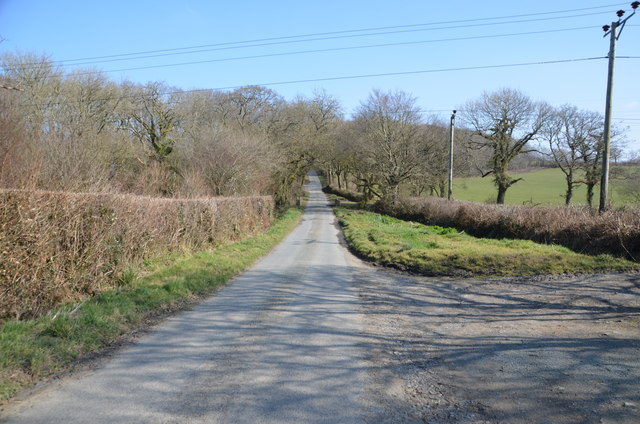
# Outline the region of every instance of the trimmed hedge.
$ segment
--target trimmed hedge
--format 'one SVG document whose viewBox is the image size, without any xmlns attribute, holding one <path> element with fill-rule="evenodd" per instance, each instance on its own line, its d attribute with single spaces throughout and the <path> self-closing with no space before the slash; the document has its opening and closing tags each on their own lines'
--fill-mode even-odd
<svg viewBox="0 0 640 424">
<path fill-rule="evenodd" d="M 611 254 L 640 262 L 640 208 L 613 210 L 600 214 L 585 207 L 554 207 L 491 205 L 459 201 L 450 201 L 440 198 L 402 198 L 391 204 L 377 204 L 375 208 L 379 212 L 402 219 L 420 222 L 425 224 L 456 228 L 478 237 L 525 239 L 547 244 L 561 245 L 580 253 L 595 254 Z"/>
<path fill-rule="evenodd" d="M 140 260 L 152 254 L 186 248 L 192 249 L 218 245 L 239 239 L 268 227 L 271 223 L 274 207 L 271 197 L 251 197 L 196 199 L 166 199 L 117 194 L 91 194 L 14 190 L 0 190 L 0 321 L 38 316 L 66 302 L 81 300 L 122 283 L 130 267 Z"/>
</svg>

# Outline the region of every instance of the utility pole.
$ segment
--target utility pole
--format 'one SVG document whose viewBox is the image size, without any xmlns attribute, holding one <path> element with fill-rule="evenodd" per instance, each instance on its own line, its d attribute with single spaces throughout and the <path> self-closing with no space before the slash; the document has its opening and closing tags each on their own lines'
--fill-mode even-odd
<svg viewBox="0 0 640 424">
<path fill-rule="evenodd" d="M 604 37 L 610 35 L 610 45 L 608 57 L 608 72 L 605 111 L 604 132 L 602 166 L 600 194 L 599 212 L 604 212 L 607 208 L 607 203 L 609 179 L 610 146 L 611 142 L 611 123 L 612 109 L 613 87 L 614 67 L 616 47 L 616 43 L 627 20 L 633 16 L 640 5 L 640 1 L 634 1 L 631 5 L 633 13 L 623 20 L 624 10 L 617 11 L 618 21 L 614 21 L 610 26 L 606 25 L 602 27 L 605 32 Z M 621 30 L 617 31 L 618 27 Z"/>
<path fill-rule="evenodd" d="M 612 22 L 609 32 L 610 36 L 610 47 L 608 57 L 608 70 L 607 87 L 605 105 L 604 140 L 602 163 L 599 211 L 604 212 L 607 207 L 609 176 L 610 146 L 610 134 L 612 97 L 616 41 L 617 41 L 616 30 L 619 22 Z"/>
<path fill-rule="evenodd" d="M 447 195 L 448 200 L 452 200 L 453 192 L 453 147 L 455 122 L 456 110 L 454 110 L 451 116 L 450 127 L 449 153 L 449 166 L 448 189 L 448 197 Z"/>
</svg>

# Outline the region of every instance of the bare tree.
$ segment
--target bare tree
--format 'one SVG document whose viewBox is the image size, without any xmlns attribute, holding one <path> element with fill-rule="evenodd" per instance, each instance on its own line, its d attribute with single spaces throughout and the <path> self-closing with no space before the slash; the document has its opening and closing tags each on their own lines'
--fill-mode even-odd
<svg viewBox="0 0 640 424">
<path fill-rule="evenodd" d="M 342 120 L 342 112 L 340 103 L 337 99 L 329 95 L 324 91 L 317 91 L 309 98 L 300 96 L 296 98 L 289 108 L 290 134 L 294 137 L 289 137 L 289 142 L 297 141 L 300 149 L 310 156 L 311 160 L 322 163 L 326 163 L 329 152 L 331 148 L 331 144 L 334 140 L 337 127 Z"/>
<path fill-rule="evenodd" d="M 417 196 L 423 195 L 427 190 L 429 195 L 444 197 L 448 178 L 449 136 L 449 130 L 446 124 L 432 116 L 428 124 L 420 126 L 419 136 L 420 140 L 420 145 L 418 153 L 420 154 L 420 161 L 418 175 L 410 180 L 411 194 Z"/>
<path fill-rule="evenodd" d="M 361 104 L 356 113 L 355 120 L 366 141 L 366 156 L 361 159 L 369 162 L 369 167 L 378 176 L 381 186 L 381 196 L 386 197 L 394 197 L 399 195 L 400 184 L 414 177 L 417 173 L 421 164 L 420 143 L 420 133 L 421 115 L 416 103 L 416 99 L 407 93 L 400 91 L 385 93 L 375 89 L 369 96 L 367 100 Z"/>
<path fill-rule="evenodd" d="M 0 57 L 0 85 L 18 88 L 23 91 L 2 89 L 0 120 L 3 124 L 0 130 L 1 183 L 24 187 L 67 190 L 121 190 L 144 194 L 177 195 L 223 195 L 279 192 L 278 199 L 292 198 L 290 187 L 299 185 L 314 158 L 321 150 L 340 115 L 338 103 L 324 92 L 301 103 L 288 103 L 274 91 L 264 87 L 250 86 L 227 92 L 206 91 L 174 94 L 176 90 L 158 82 L 141 85 L 129 83 L 115 84 L 97 71 L 65 73 L 44 56 L 6 53 Z M 18 175 L 25 176 L 19 181 L 14 179 Z"/>
<path fill-rule="evenodd" d="M 174 131 L 177 123 L 176 117 L 173 110 L 169 105 L 166 99 L 167 87 L 159 83 L 150 83 L 142 87 L 136 86 L 128 87 L 130 101 L 129 106 L 125 108 L 121 117 L 122 128 L 127 130 L 146 147 L 150 153 L 150 157 L 159 162 L 163 162 L 173 150 L 176 140 Z"/>
<path fill-rule="evenodd" d="M 270 187 L 272 176 L 278 163 L 275 152 L 264 137 L 251 136 L 236 130 L 221 130 L 206 127 L 201 129 L 197 139 L 193 140 L 193 149 L 184 157 L 182 169 L 187 173 L 200 175 L 201 181 L 206 185 L 208 193 L 215 196 L 246 195 L 262 194 L 267 193 Z"/>
<path fill-rule="evenodd" d="M 105 75 L 95 70 L 87 71 L 74 71 L 64 79 L 60 94 L 61 102 L 60 108 L 62 125 L 70 137 L 81 139 L 87 135 L 91 137 L 99 134 L 110 124 L 115 121 L 115 111 L 119 102 L 118 90 L 114 83 L 109 82 Z"/>
<path fill-rule="evenodd" d="M 113 111 L 117 102 L 114 97 L 116 86 L 96 71 L 91 73 L 79 72 L 66 75 L 52 65 L 48 58 L 29 54 L 19 55 L 7 54 L 2 57 L 4 76 L 8 82 L 21 88 L 20 97 L 22 101 L 14 105 L 22 123 L 28 143 L 23 143 L 24 157 L 21 162 L 30 169 L 30 186 L 50 189 L 73 190 L 85 190 L 97 188 L 105 183 L 107 163 L 103 163 L 98 159 L 107 144 L 103 130 L 114 121 Z"/>
<path fill-rule="evenodd" d="M 505 200 L 505 195 L 508 188 L 523 178 L 512 178 L 508 173 L 509 164 L 516 157 L 522 153 L 534 151 L 528 148 L 529 143 L 534 140 L 541 130 L 550 112 L 550 107 L 543 103 L 534 102 L 519 91 L 505 88 L 492 93 L 485 92 L 479 99 L 471 101 L 461 108 L 464 112 L 464 119 L 476 132 L 477 136 L 470 141 L 472 147 L 478 149 L 489 148 L 492 153 L 488 169 L 482 172 L 483 177 L 493 174 L 494 182 L 498 190 L 496 203 L 503 204 Z"/>
<path fill-rule="evenodd" d="M 234 126 L 244 132 L 253 131 L 261 131 L 268 134 L 278 117 L 278 113 L 284 102 L 283 98 L 273 90 L 259 86 L 247 86 L 219 96 L 219 100 L 218 111 L 225 124 Z"/>
<path fill-rule="evenodd" d="M 221 97 L 219 92 L 192 92 L 179 94 L 176 99 L 175 111 L 183 138 L 175 153 L 185 178 L 180 188 L 180 192 L 192 195 L 198 193 L 217 196 L 262 194 L 267 193 L 272 181 L 271 177 L 277 162 L 275 150 L 261 131 L 251 131 L 248 124 L 244 129 L 223 120 L 228 111 L 221 106 L 230 104 L 220 102 Z"/>
<path fill-rule="evenodd" d="M 342 121 L 338 123 L 328 144 L 324 150 L 320 155 L 322 165 L 328 177 L 330 186 L 334 184 L 334 177 L 337 184 L 338 189 L 349 189 L 349 173 L 353 174 L 357 169 L 358 158 L 355 152 L 355 142 L 357 138 L 357 134 L 352 121 Z"/>
<path fill-rule="evenodd" d="M 215 128 L 220 130 L 224 125 L 224 114 L 219 113 L 222 109 L 221 104 L 224 103 L 220 100 L 225 94 L 220 92 L 206 90 L 208 91 L 194 91 L 178 93 L 174 94 L 172 99 L 174 103 L 174 112 L 179 124 L 180 129 L 188 138 L 192 140 L 198 137 L 200 130 L 204 128 L 209 129 Z"/>
<path fill-rule="evenodd" d="M 48 113 L 56 108 L 60 101 L 59 97 L 62 81 L 62 71 L 54 65 L 48 56 L 31 54 L 20 54 L 6 53 L 1 57 L 0 62 L 5 79 L 9 85 L 22 89 L 24 102 L 29 124 L 37 130 L 45 130 L 51 125 L 48 119 Z"/>
<path fill-rule="evenodd" d="M 339 188 L 349 188 L 349 174 L 352 175 L 357 191 L 362 194 L 363 199 L 366 203 L 376 197 L 382 197 L 380 188 L 383 184 L 377 169 L 374 167 L 374 163 L 370 156 L 371 151 L 370 142 L 360 123 L 355 121 L 344 121 L 338 126 L 331 149 L 331 167 L 338 177 Z"/>
<path fill-rule="evenodd" d="M 33 169 L 29 169 L 34 157 L 33 144 L 29 142 L 24 123 L 24 115 L 20 113 L 18 92 L 0 90 L 0 187 L 14 187 L 27 188 L 34 174 Z"/>
<path fill-rule="evenodd" d="M 587 146 L 591 143 L 594 134 L 602 131 L 603 118 L 599 113 L 578 110 L 575 106 L 565 105 L 554 111 L 543 130 L 543 138 L 547 141 L 553 161 L 565 175 L 566 188 L 565 195 L 565 204 L 569 205 L 572 199 L 574 188 L 583 182 L 576 173 L 584 166 L 584 154 L 591 155 L 590 150 Z"/>
<path fill-rule="evenodd" d="M 279 153 L 281 159 L 280 164 L 274 176 L 274 190 L 277 202 L 283 204 L 290 203 L 300 192 L 306 173 L 313 164 L 323 160 L 322 149 L 326 147 L 341 118 L 341 108 L 338 101 L 324 92 L 315 92 L 312 98 L 298 97 L 292 102 L 280 108 L 271 123 L 269 138 Z"/>
<path fill-rule="evenodd" d="M 582 164 L 581 167 L 584 173 L 584 183 L 587 189 L 587 202 L 589 207 L 593 207 L 593 202 L 595 187 L 601 182 L 602 157 L 604 150 L 604 124 L 602 116 L 602 121 L 595 131 L 591 133 L 589 137 L 581 147 Z M 612 126 L 611 131 L 611 149 L 616 151 L 622 149 L 626 141 L 626 128 L 622 128 L 617 126 Z"/>
</svg>

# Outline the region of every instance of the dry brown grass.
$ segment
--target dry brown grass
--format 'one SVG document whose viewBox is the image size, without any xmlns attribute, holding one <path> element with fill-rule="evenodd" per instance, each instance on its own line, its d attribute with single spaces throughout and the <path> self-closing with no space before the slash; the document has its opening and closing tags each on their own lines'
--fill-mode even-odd
<svg viewBox="0 0 640 424">
<path fill-rule="evenodd" d="M 184 200 L 108 194 L 88 194 L 18 190 L 0 190 L 0 321 L 37 316 L 60 304 L 85 298 L 117 285 L 121 274 L 137 261 L 155 252 L 215 245 L 237 239 L 267 227 L 272 219 L 273 203 L 271 197 L 249 197 Z"/>
<path fill-rule="evenodd" d="M 395 204 L 378 206 L 381 212 L 403 219 L 416 221 L 431 225 L 450 226 L 479 237 L 527 239 L 542 243 L 562 245 L 580 253 L 597 254 L 606 253 L 640 261 L 640 208 L 614 210 L 601 214 L 584 207 L 547 207 L 491 205 L 458 201 L 449 201 L 439 198 L 406 198 L 398 200 Z"/>
</svg>

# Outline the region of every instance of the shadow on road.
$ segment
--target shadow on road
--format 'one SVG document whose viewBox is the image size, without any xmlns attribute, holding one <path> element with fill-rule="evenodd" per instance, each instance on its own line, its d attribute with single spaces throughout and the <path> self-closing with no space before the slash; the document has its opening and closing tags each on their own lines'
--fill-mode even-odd
<svg viewBox="0 0 640 424">
<path fill-rule="evenodd" d="M 398 376 L 402 379 L 407 402 L 413 404 L 414 414 L 430 422 L 475 422 L 479 419 L 495 422 L 523 423 L 536 422 L 561 423 L 640 422 L 640 282 L 637 276 L 594 276 L 570 279 L 541 281 L 516 280 L 494 281 L 459 281 L 430 279 L 367 271 L 359 276 L 360 292 L 371 337 L 381 342 L 375 354 L 388 365 L 387 379 Z M 386 346 L 383 341 L 395 337 L 394 344 Z"/>
</svg>

